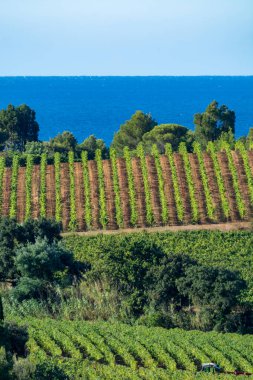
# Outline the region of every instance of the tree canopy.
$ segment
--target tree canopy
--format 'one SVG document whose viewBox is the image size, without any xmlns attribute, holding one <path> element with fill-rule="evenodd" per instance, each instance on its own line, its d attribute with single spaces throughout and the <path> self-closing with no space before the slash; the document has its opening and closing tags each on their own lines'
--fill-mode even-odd
<svg viewBox="0 0 253 380">
<path fill-rule="evenodd" d="M 111 147 L 115 148 L 117 155 L 123 155 L 124 146 L 128 146 L 130 150 L 135 150 L 137 146 L 142 140 L 143 135 L 148 132 L 152 130 L 158 123 L 152 118 L 151 114 L 146 114 L 141 111 L 136 111 L 135 115 L 132 115 L 131 119 L 126 121 L 122 126 L 121 124 L 119 131 L 115 133 L 111 146 Z"/>
<path fill-rule="evenodd" d="M 19 151 L 23 151 L 26 143 L 30 141 L 38 141 L 39 126 L 36 120 L 36 116 L 35 111 L 28 106 L 24 104 L 17 107 L 9 105 L 6 110 L 4 109 L 0 111 L 0 150 L 8 150 L 10 149 Z"/>
<path fill-rule="evenodd" d="M 106 158 L 108 154 L 108 150 L 106 147 L 105 142 L 101 139 L 97 139 L 94 135 L 90 135 L 87 139 L 85 139 L 82 143 L 78 145 L 78 150 L 80 151 L 84 150 L 88 152 L 88 159 L 91 160 L 95 158 L 95 153 L 97 149 L 100 149 L 102 153 L 102 157 L 105 158 Z"/>
</svg>

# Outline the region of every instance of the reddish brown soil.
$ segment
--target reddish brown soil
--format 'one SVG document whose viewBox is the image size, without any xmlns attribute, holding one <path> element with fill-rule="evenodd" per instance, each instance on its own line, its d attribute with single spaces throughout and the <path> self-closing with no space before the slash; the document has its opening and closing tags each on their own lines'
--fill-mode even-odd
<svg viewBox="0 0 253 380">
<path fill-rule="evenodd" d="M 178 179 L 179 184 L 180 192 L 182 196 L 182 201 L 184 208 L 184 223 L 188 225 L 191 221 L 191 211 L 190 200 L 187 183 L 186 176 L 185 174 L 183 161 L 181 155 L 175 152 L 174 156 L 174 160 L 176 168 Z"/>
<path fill-rule="evenodd" d="M 24 221 L 25 217 L 26 197 L 25 180 L 25 176 L 26 168 L 24 167 L 19 167 L 18 173 L 17 192 L 17 221 L 20 222 Z"/>
<path fill-rule="evenodd" d="M 54 165 L 48 165 L 46 171 L 46 212 L 47 218 L 54 218 L 55 214 L 55 172 Z"/>
<path fill-rule="evenodd" d="M 85 230 L 84 211 L 84 201 L 85 203 L 84 196 L 83 177 L 82 164 L 80 163 L 75 163 L 74 173 L 75 177 L 75 200 L 76 212 L 77 216 L 78 230 L 81 231 Z"/>
<path fill-rule="evenodd" d="M 171 170 L 168 158 L 164 155 L 160 157 L 160 160 L 163 172 L 164 184 L 164 188 L 165 196 L 167 201 L 168 209 L 168 218 L 169 216 L 168 224 L 173 225 L 179 224 L 178 223 L 175 200 L 174 192 L 172 179 Z"/>
<path fill-rule="evenodd" d="M 145 197 L 144 186 L 141 168 L 140 162 L 140 158 L 133 158 L 132 163 L 133 171 L 134 181 L 136 192 L 136 201 L 138 216 L 138 221 L 137 226 L 146 226 L 146 212 Z"/>
<path fill-rule="evenodd" d="M 118 173 L 119 181 L 120 195 L 122 207 L 123 215 L 124 227 L 126 228 L 130 227 L 130 214 L 131 216 L 129 199 L 128 186 L 127 174 L 125 161 L 123 158 L 119 158 L 117 162 Z"/>
<path fill-rule="evenodd" d="M 70 185 L 69 172 L 69 168 L 68 164 L 63 164 L 62 162 L 61 167 L 61 194 L 62 214 L 62 219 L 63 229 L 66 230 L 68 229 L 70 220 Z"/>
<path fill-rule="evenodd" d="M 146 156 L 146 159 L 148 174 L 149 185 L 151 194 L 151 201 L 154 218 L 154 225 L 158 226 L 162 224 L 162 212 L 160 198 L 159 190 L 159 186 L 157 172 L 154 159 L 152 156 Z"/>
<path fill-rule="evenodd" d="M 232 177 L 228 166 L 228 161 L 225 152 L 219 152 L 217 156 L 220 164 L 222 176 L 223 176 L 226 193 L 230 209 L 231 220 L 233 221 L 240 220 L 239 215 L 237 207 L 233 185 Z"/>
<path fill-rule="evenodd" d="M 89 161 L 88 164 L 90 183 L 91 200 L 92 216 L 92 228 L 97 229 L 101 228 L 99 221 L 99 191 L 97 171 L 97 166 L 95 161 Z"/>
<path fill-rule="evenodd" d="M 39 195 L 40 197 L 40 166 L 36 165 L 35 165 L 33 169 L 32 178 L 32 217 L 35 219 L 39 218 L 40 212 Z"/>
<path fill-rule="evenodd" d="M 8 168 L 5 168 L 3 179 L 3 191 L 2 210 L 2 215 L 7 217 L 9 214 L 10 201 L 11 185 L 11 172 L 12 172 L 11 168 L 7 167 Z"/>
<path fill-rule="evenodd" d="M 116 217 L 115 204 L 114 200 L 115 196 L 113 186 L 112 169 L 110 160 L 104 160 L 103 162 L 104 182 L 105 186 L 106 206 L 107 210 L 108 220 L 107 228 L 110 229 L 117 229 L 118 227 L 116 221 Z"/>
<path fill-rule="evenodd" d="M 213 202 L 215 209 L 215 216 L 217 221 L 224 221 L 224 219 L 222 211 L 220 198 L 219 191 L 214 169 L 213 162 L 208 153 L 204 153 L 203 155 L 206 172 L 207 174 L 209 187 Z"/>
</svg>

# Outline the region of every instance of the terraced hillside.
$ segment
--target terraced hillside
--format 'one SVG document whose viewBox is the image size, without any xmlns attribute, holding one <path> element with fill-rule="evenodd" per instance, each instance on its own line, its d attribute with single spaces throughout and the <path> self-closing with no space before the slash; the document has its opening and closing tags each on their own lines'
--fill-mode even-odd
<svg viewBox="0 0 253 380">
<path fill-rule="evenodd" d="M 202 153 L 197 143 L 194 147 L 194 153 L 187 153 L 185 146 L 181 145 L 178 153 L 172 153 L 171 146 L 167 145 L 166 154 L 160 156 L 154 146 L 150 156 L 145 156 L 141 145 L 138 150 L 138 157 L 132 158 L 127 148 L 123 158 L 117 158 L 112 150 L 110 160 L 101 160 L 101 152 L 97 151 L 95 161 L 88 161 L 84 151 L 81 162 L 74 162 L 73 152 L 69 152 L 68 163 L 62 163 L 60 155 L 56 153 L 53 165 L 47 165 L 46 154 L 42 155 L 40 165 L 34 165 L 32 156 L 28 156 L 26 166 L 21 168 L 18 156 L 13 157 L 12 167 L 5 167 L 4 157 L 0 157 L 0 215 L 16 217 L 19 222 L 30 218 L 47 217 L 62 221 L 64 230 L 78 231 L 153 226 L 199 223 L 201 224 L 230 221 L 248 220 L 252 217 L 253 203 L 253 151 L 246 151 L 242 144 L 237 144 L 236 151 L 230 151 L 225 143 L 223 151 L 217 153 L 212 143 L 209 143 L 208 152 Z"/>
<path fill-rule="evenodd" d="M 31 319 L 19 320 L 20 324 L 28 326 L 29 339 L 27 343 L 27 349 L 30 360 L 36 363 L 49 362 L 54 363 L 59 366 L 70 379 L 186 379 L 194 379 L 197 373 L 201 368 L 201 363 L 208 362 L 216 362 L 226 371 L 234 371 L 235 369 L 253 373 L 253 360 L 252 356 L 253 340 L 252 335 L 222 334 L 212 332 L 206 333 L 195 331 L 186 331 L 179 329 L 148 328 L 143 326 L 137 326 L 133 327 L 117 323 L 68 321 L 46 320 Z M 210 378 L 207 376 L 201 377 L 198 373 L 198 378 Z"/>
</svg>

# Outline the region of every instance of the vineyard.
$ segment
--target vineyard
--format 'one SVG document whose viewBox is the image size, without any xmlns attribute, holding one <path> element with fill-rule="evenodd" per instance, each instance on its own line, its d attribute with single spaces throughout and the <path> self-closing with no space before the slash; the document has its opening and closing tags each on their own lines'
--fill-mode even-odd
<svg viewBox="0 0 253 380">
<path fill-rule="evenodd" d="M 57 321 L 48 319 L 40 320 L 32 318 L 28 320 L 19 320 L 19 324 L 28 325 L 29 339 L 27 343 L 27 349 L 30 360 L 36 363 L 53 361 L 72 379 L 172 379 L 194 379 L 201 367 L 201 363 L 208 362 L 216 362 L 227 371 L 232 371 L 236 369 L 253 373 L 253 339 L 252 335 L 224 334 L 213 332 L 206 333 L 195 331 L 186 331 L 179 329 L 148 328 L 143 326 L 137 326 L 133 327 L 117 323 L 68 321 Z M 198 374 L 198 378 L 204 379 L 210 377 Z"/>
<path fill-rule="evenodd" d="M 188 153 L 184 144 L 180 145 L 178 153 L 173 153 L 170 144 L 166 146 L 165 155 L 160 155 L 155 145 L 150 156 L 145 156 L 142 145 L 138 145 L 137 156 L 132 158 L 127 147 L 124 151 L 124 157 L 118 159 L 114 150 L 110 150 L 110 159 L 102 160 L 101 153 L 98 149 L 94 161 L 88 161 L 87 152 L 83 152 L 80 162 L 75 162 L 73 152 L 69 153 L 67 162 L 62 163 L 60 153 L 55 154 L 53 164 L 47 166 L 47 157 L 43 153 L 39 165 L 35 164 L 32 156 L 27 155 L 26 166 L 21 166 L 18 154 L 14 156 L 11 167 L 5 166 L 4 156 L 0 157 L 0 215 L 16 218 L 19 222 L 32 218 L 47 217 L 62 222 L 65 231 L 78 231 L 153 226 L 188 224 L 197 223 L 201 224 L 245 220 L 251 220 L 253 207 L 253 151 L 246 151 L 242 143 L 237 143 L 235 151 L 231 151 L 225 143 L 221 152 L 216 152 L 213 143 L 209 143 L 207 152 L 202 152 L 199 145 L 194 143 L 194 153 Z"/>
</svg>

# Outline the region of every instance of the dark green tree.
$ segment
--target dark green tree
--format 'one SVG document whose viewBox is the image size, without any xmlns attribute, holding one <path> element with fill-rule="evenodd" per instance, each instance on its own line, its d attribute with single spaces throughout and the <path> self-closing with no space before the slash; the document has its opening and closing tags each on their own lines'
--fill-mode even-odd
<svg viewBox="0 0 253 380">
<path fill-rule="evenodd" d="M 106 146 L 104 141 L 102 139 L 98 139 L 93 135 L 91 135 L 86 139 L 80 144 L 79 144 L 77 148 L 78 152 L 80 152 L 84 150 L 88 152 L 88 158 L 89 160 L 93 160 L 95 157 L 95 153 L 97 149 L 100 149 L 102 153 L 102 158 L 107 158 L 108 156 L 108 150 Z"/>
<path fill-rule="evenodd" d="M 158 123 L 152 118 L 151 114 L 145 114 L 141 111 L 136 111 L 136 113 L 132 116 L 130 120 L 126 121 L 125 124 L 121 125 L 119 131 L 115 133 L 111 147 L 115 148 L 116 152 L 119 156 L 123 156 L 123 150 L 125 146 L 128 146 L 130 150 L 135 150 L 137 146 L 142 140 L 143 135 L 148 132 L 152 130 Z"/>
<path fill-rule="evenodd" d="M 25 144 L 30 141 L 38 141 L 39 126 L 36 119 L 35 111 L 28 106 L 24 104 L 17 107 L 12 106 L 14 105 L 9 105 L 6 110 L 4 109 L 0 111 L 0 141 L 2 149 L 10 149 L 15 150 L 24 151 Z"/>
<path fill-rule="evenodd" d="M 66 154 L 70 151 L 75 151 L 77 145 L 77 141 L 75 137 L 72 133 L 68 131 L 64 131 L 53 138 L 49 140 L 49 149 L 53 152 L 57 152 L 61 153 Z"/>
<path fill-rule="evenodd" d="M 200 143 L 202 148 L 205 149 L 207 145 L 208 141 L 214 141 L 218 139 L 223 132 L 228 132 L 231 130 L 234 135 L 235 129 L 235 115 L 234 111 L 229 110 L 227 106 L 223 105 L 218 108 L 218 102 L 214 100 L 207 106 L 206 110 L 202 113 L 198 113 L 194 115 L 195 133 L 195 139 Z"/>
<path fill-rule="evenodd" d="M 194 139 L 193 132 L 189 131 L 186 127 L 176 124 L 162 124 L 154 127 L 151 131 L 144 134 L 142 138 L 144 147 L 146 153 L 150 153 L 152 149 L 153 144 L 156 144 L 160 153 L 165 153 L 165 143 L 171 143 L 173 150 L 177 150 L 178 146 L 179 146 L 180 142 L 185 142 L 189 150 L 191 150 L 192 143 Z"/>
</svg>

